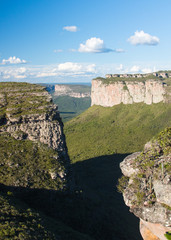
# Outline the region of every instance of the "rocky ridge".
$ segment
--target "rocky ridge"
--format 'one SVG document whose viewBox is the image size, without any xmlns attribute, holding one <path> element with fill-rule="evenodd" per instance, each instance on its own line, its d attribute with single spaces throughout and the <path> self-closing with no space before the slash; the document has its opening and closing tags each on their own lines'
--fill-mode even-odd
<svg viewBox="0 0 171 240">
<path fill-rule="evenodd" d="M 164 240 L 166 239 L 164 235 L 167 232 L 171 231 L 171 128 L 168 128 L 163 131 L 154 139 L 150 142 L 145 145 L 143 152 L 139 152 L 132 154 L 125 158 L 123 162 L 119 165 L 124 175 L 119 181 L 118 189 L 123 193 L 124 200 L 126 205 L 130 207 L 130 211 L 134 213 L 138 217 L 141 219 L 140 224 L 140 230 L 144 239 L 144 240 L 159 239 Z"/>
</svg>

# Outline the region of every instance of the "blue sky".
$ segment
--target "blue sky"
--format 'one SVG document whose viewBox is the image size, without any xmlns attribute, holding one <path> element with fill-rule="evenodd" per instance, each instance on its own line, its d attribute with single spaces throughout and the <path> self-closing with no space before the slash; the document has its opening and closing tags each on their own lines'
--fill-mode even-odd
<svg viewBox="0 0 171 240">
<path fill-rule="evenodd" d="M 171 13 L 170 15 L 171 4 L 171 0 L 145 0 L 141 1 L 135 0 L 82 0 L 0 0 L 0 81 L 25 81 L 38 83 L 39 82 L 90 82 L 92 78 L 99 76 L 103 76 L 108 73 L 143 73 L 160 70 L 167 70 L 171 69 Z"/>
</svg>

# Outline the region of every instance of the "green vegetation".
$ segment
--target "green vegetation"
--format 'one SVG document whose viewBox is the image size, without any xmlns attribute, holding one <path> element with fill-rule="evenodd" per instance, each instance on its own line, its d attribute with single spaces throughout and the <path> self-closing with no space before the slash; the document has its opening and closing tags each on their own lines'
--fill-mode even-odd
<svg viewBox="0 0 171 240">
<path fill-rule="evenodd" d="M 166 234 L 163 235 L 167 238 L 165 239 L 171 240 L 171 232 L 167 232 Z"/>
<path fill-rule="evenodd" d="M 51 101 L 50 97 L 45 90 L 45 87 L 39 86 L 39 85 L 24 83 L 0 83 L 0 110 L 1 114 L 0 115 L 0 119 L 4 118 L 6 114 L 7 114 L 15 118 L 17 118 L 23 115 L 36 113 L 39 114 L 46 112 L 48 112 Z"/>
<path fill-rule="evenodd" d="M 68 96 L 55 96 L 53 93 L 52 98 L 53 96 L 53 102 L 58 105 L 58 108 L 63 121 L 64 122 L 68 121 L 73 118 L 80 114 L 90 107 L 91 101 L 90 97 L 80 98 L 76 98 Z"/>
<path fill-rule="evenodd" d="M 0 202 L 1 206 L 0 211 L 0 238 L 4 239 L 37 239 L 88 240 L 92 239 L 104 240 L 121 239 L 125 240 L 130 239 L 134 240 L 141 239 L 138 229 L 138 220 L 129 212 L 116 188 L 117 180 L 121 175 L 119 168 L 119 163 L 125 158 L 127 153 L 141 149 L 144 143 L 166 126 L 170 125 L 171 108 L 169 105 L 160 103 L 149 106 L 144 104 L 120 105 L 110 108 L 106 108 L 94 106 L 71 121 L 66 123 L 65 128 L 68 147 L 72 162 L 71 169 L 76 186 L 72 189 L 72 193 L 65 191 L 65 182 L 57 174 L 65 171 L 63 158 L 58 156 L 57 152 L 40 143 L 35 143 L 28 140 L 17 140 L 13 138 L 6 133 L 0 135 Z M 2 117 L 6 115 L 6 109 L 8 104 L 12 105 L 11 113 L 18 103 L 16 114 L 23 114 L 33 112 L 34 104 L 39 104 L 44 101 L 44 97 L 35 95 L 35 89 L 30 89 L 31 99 L 29 99 L 29 90 L 24 92 L 23 88 L 24 84 L 21 84 L 22 89 L 20 93 L 16 91 L 16 97 L 11 91 L 1 92 L 3 105 L 1 108 Z M 48 104 L 48 98 L 43 104 L 42 112 Z M 19 136 L 24 136 L 22 131 L 14 133 Z M 51 173 L 56 173 L 57 177 L 52 180 Z M 43 89 L 37 89 L 36 92 L 43 93 Z M 143 196 L 137 194 L 140 201 Z M 140 184 L 135 179 L 134 184 Z M 17 97 L 17 104 L 14 103 Z M 124 187 L 127 182 L 125 180 Z M 30 103 L 29 108 L 28 98 Z M 14 90 L 16 86 L 14 83 Z"/>
<path fill-rule="evenodd" d="M 136 169 L 137 168 L 141 170 L 141 174 L 146 176 L 148 174 L 148 169 L 151 169 L 151 173 L 152 173 L 152 171 L 155 176 L 155 178 L 159 178 L 161 176 L 165 174 L 171 174 L 171 166 L 170 159 L 166 160 L 165 161 L 161 163 L 158 159 L 162 156 L 166 156 L 170 154 L 171 154 L 171 128 L 166 128 L 166 129 L 160 132 L 156 137 L 152 139 L 150 147 L 147 151 L 146 148 L 136 159 L 134 164 Z"/>
<path fill-rule="evenodd" d="M 8 240 L 6 239 L 12 240 L 16 239 L 17 240 L 53 240 L 57 239 L 66 240 L 91 240 L 91 238 L 74 230 L 61 222 L 52 218 L 51 218 L 39 211 L 34 210 L 22 201 L 16 198 L 12 192 L 1 190 L 0 193 L 0 239 L 3 240 Z"/>
<path fill-rule="evenodd" d="M 128 105 L 122 104 L 106 108 L 99 106 L 94 106 L 90 108 L 85 112 L 65 124 L 65 129 L 64 127 L 70 157 L 72 162 L 82 161 L 90 158 L 118 153 L 122 154 L 135 152 L 142 150 L 144 144 L 164 128 L 171 125 L 171 105 L 162 103 L 148 105 L 141 103 Z"/>
<path fill-rule="evenodd" d="M 64 179 L 62 179 L 58 176 L 55 180 L 51 178 L 51 172 L 55 173 L 64 172 L 65 170 L 63 161 L 61 157 L 59 159 L 57 152 L 49 148 L 45 145 L 40 143 L 36 143 L 29 140 L 17 140 L 7 134 L 1 134 L 0 137 L 0 183 L 7 185 L 16 186 L 20 186 L 32 188 L 59 189 L 64 189 L 65 185 Z M 21 134 L 20 132 L 15 134 Z"/>
<path fill-rule="evenodd" d="M 106 85 L 113 83 L 122 81 L 123 82 L 144 82 L 150 79 L 151 80 L 156 80 L 161 81 L 161 78 L 157 77 L 156 77 L 153 75 L 148 75 L 150 76 L 140 77 L 142 78 L 128 77 L 116 77 L 104 78 L 98 77 L 93 80 L 101 80 L 103 84 L 107 84 Z"/>
<path fill-rule="evenodd" d="M 119 192 L 122 193 L 123 193 L 126 188 L 128 184 L 129 178 L 128 177 L 123 175 L 121 178 L 119 178 L 117 187 Z"/>
</svg>

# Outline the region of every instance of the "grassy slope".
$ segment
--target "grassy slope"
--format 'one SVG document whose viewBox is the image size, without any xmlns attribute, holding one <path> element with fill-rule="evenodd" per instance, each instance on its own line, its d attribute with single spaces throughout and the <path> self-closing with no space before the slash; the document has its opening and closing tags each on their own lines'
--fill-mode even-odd
<svg viewBox="0 0 171 240">
<path fill-rule="evenodd" d="M 76 98 L 68 96 L 58 96 L 52 95 L 53 99 L 53 102 L 58 105 L 58 108 L 60 112 L 60 114 L 62 118 L 63 122 L 65 122 L 75 117 L 80 114 L 84 111 L 90 107 L 91 101 L 90 97 L 82 98 Z"/>
<path fill-rule="evenodd" d="M 171 125 L 171 104 L 165 104 L 161 103 L 150 105 L 139 103 L 140 104 L 125 105 L 123 104 L 117 105 L 111 108 L 106 108 L 99 106 L 94 106 L 90 108 L 84 113 L 65 124 L 65 133 L 70 157 L 72 162 L 76 162 L 95 157 L 117 153 L 124 154 L 142 150 L 143 145 L 153 137 L 153 136 L 166 127 Z"/>
<path fill-rule="evenodd" d="M 119 164 L 126 156 L 129 153 L 142 150 L 144 144 L 159 132 L 167 126 L 171 125 L 171 105 L 162 103 L 150 105 L 145 104 L 139 104 L 125 105 L 121 104 L 110 108 L 106 108 L 98 106 L 94 106 L 90 108 L 85 112 L 65 124 L 65 128 L 66 139 L 70 157 L 73 164 L 73 170 L 76 183 L 80 188 L 83 195 L 89 204 L 92 217 L 85 216 L 82 220 L 84 224 L 86 218 L 85 226 L 89 227 L 87 232 L 96 239 L 134 239 L 138 240 L 142 239 L 139 232 L 139 222 L 137 218 L 130 213 L 116 187 L 118 179 L 121 175 Z M 90 231 L 93 227 L 95 234 Z M 95 219 L 92 225 L 92 219 Z M 97 206 L 98 212 L 95 211 Z"/>
<path fill-rule="evenodd" d="M 54 181 L 51 177 L 49 172 L 52 170 L 55 172 L 58 172 L 65 169 L 65 165 L 62 161 L 62 158 L 58 159 L 58 153 L 52 149 L 48 148 L 46 145 L 39 143 L 33 142 L 29 140 L 17 140 L 10 136 L 6 133 L 0 135 L 0 183 L 10 186 L 16 186 L 34 188 L 40 188 L 60 190 L 64 188 L 66 182 L 57 177 Z"/>
</svg>

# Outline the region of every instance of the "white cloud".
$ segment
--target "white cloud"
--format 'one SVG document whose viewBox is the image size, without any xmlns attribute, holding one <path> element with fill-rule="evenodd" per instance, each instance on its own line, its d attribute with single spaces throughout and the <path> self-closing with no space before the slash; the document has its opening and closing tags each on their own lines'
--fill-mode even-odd
<svg viewBox="0 0 171 240">
<path fill-rule="evenodd" d="M 67 26 L 63 27 L 63 31 L 64 30 L 71 32 L 77 32 L 78 30 L 77 26 Z"/>
<path fill-rule="evenodd" d="M 140 67 L 136 65 L 135 65 L 131 67 L 129 71 L 135 73 L 135 72 L 139 72 L 140 71 Z"/>
<path fill-rule="evenodd" d="M 2 77 L 5 79 L 9 79 L 11 78 L 18 79 L 25 78 L 28 76 L 26 75 L 27 69 L 24 67 L 17 68 L 9 67 L 5 67 L 0 69 Z"/>
<path fill-rule="evenodd" d="M 91 64 L 86 67 L 86 71 L 89 72 L 95 73 L 96 71 L 95 67 L 96 69 L 96 65 L 95 64 Z"/>
<path fill-rule="evenodd" d="M 133 45 L 157 45 L 159 42 L 160 41 L 158 37 L 150 35 L 151 34 L 145 33 L 145 32 L 141 30 L 142 31 L 136 31 L 134 35 L 129 38 L 128 41 Z"/>
<path fill-rule="evenodd" d="M 124 69 L 124 68 L 123 64 L 120 64 L 119 67 L 116 67 L 116 70 L 121 71 L 125 70 Z"/>
<path fill-rule="evenodd" d="M 104 44 L 104 41 L 103 40 L 99 38 L 98 38 L 95 37 L 91 38 L 87 40 L 86 40 L 85 44 L 83 44 L 81 43 L 79 48 L 78 51 L 81 52 L 96 53 L 102 53 L 114 51 L 115 50 L 109 49 L 107 49 Z"/>
<path fill-rule="evenodd" d="M 152 73 L 153 71 L 151 68 L 144 68 L 140 71 L 143 73 Z M 154 71 L 154 72 L 155 72 L 156 71 Z"/>
<path fill-rule="evenodd" d="M 26 75 L 16 75 L 15 78 L 18 79 L 23 79 L 27 77 Z"/>
<path fill-rule="evenodd" d="M 19 64 L 26 63 L 26 61 L 25 60 L 21 60 L 21 59 L 14 56 L 12 57 L 7 58 L 9 59 L 3 59 L 1 64 L 3 65 L 10 64 Z"/>
<path fill-rule="evenodd" d="M 76 72 L 80 71 L 82 67 L 81 64 L 70 62 L 65 62 L 67 63 L 62 63 L 58 65 L 58 70 L 61 71 L 65 71 Z"/>
<path fill-rule="evenodd" d="M 6 80 L 24 79 L 24 78 L 29 80 L 29 79 L 46 78 L 50 78 L 50 79 L 70 77 L 81 76 L 81 77 L 85 76 L 87 77 L 92 75 L 95 77 L 93 74 L 95 74 L 96 70 L 96 65 L 94 64 L 79 63 L 71 62 L 65 62 L 63 63 L 45 66 L 44 65 L 38 66 L 33 66 L 21 67 L 14 65 L 2 66 L 1 64 L 0 69 L 0 78 Z"/>
</svg>

